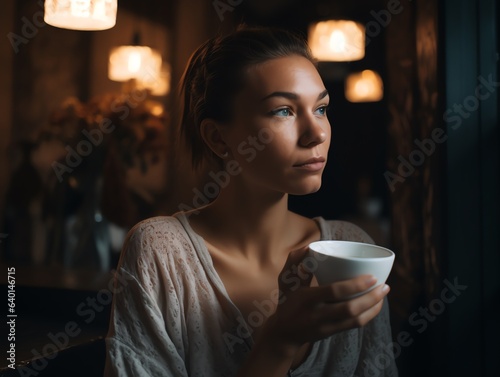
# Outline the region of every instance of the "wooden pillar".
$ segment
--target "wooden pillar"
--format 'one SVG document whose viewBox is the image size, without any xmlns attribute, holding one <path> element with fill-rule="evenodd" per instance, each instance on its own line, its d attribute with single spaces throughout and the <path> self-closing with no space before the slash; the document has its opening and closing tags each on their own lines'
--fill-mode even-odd
<svg viewBox="0 0 500 377">
<path fill-rule="evenodd" d="M 418 106 L 419 140 L 424 148 L 418 147 L 426 156 L 426 161 L 422 167 L 422 187 L 423 191 L 421 212 L 422 222 L 422 245 L 424 277 L 424 291 L 427 299 L 433 297 L 441 286 L 441 263 L 440 256 L 443 252 L 444 231 L 443 220 L 443 190 L 444 178 L 442 173 L 444 165 L 445 147 L 445 130 L 443 126 L 441 106 L 443 100 L 443 96 L 440 90 L 439 75 L 438 24 L 439 15 L 437 2 L 433 0 L 419 1 L 416 10 L 416 34 Z"/>
<path fill-rule="evenodd" d="M 413 140 L 418 134 L 415 114 L 416 98 L 416 63 L 415 32 L 414 28 L 415 16 L 413 6 L 408 4 L 400 15 L 394 18 L 387 28 L 387 79 L 386 88 L 388 95 L 388 104 L 390 113 L 389 134 L 388 172 L 393 173 L 398 176 L 394 180 L 386 175 L 390 181 L 392 212 L 392 241 L 393 247 L 397 254 L 392 276 L 397 283 L 393 290 L 393 302 L 392 309 L 395 314 L 394 321 L 403 320 L 423 288 L 419 284 L 421 272 L 420 253 L 422 243 L 420 231 L 421 221 L 419 214 L 420 201 L 418 200 L 421 192 L 420 171 L 415 171 L 411 174 L 411 169 L 404 167 L 399 158 L 407 158 L 414 147 Z"/>
<path fill-rule="evenodd" d="M 446 144 L 435 142 L 438 134 L 441 142 L 444 132 L 440 108 L 442 97 L 438 76 L 439 67 L 438 34 L 439 11 L 437 2 L 432 0 L 410 1 L 401 1 L 404 11 L 393 18 L 386 31 L 387 51 L 387 84 L 388 102 L 391 118 L 389 126 L 389 148 L 386 178 L 391 189 L 392 219 L 392 246 L 397 256 L 391 280 L 392 285 L 391 302 L 394 338 L 403 332 L 408 332 L 413 341 L 411 345 L 403 347 L 399 361 L 402 376 L 433 375 L 429 369 L 430 363 L 420 363 L 421 359 L 432 360 L 435 355 L 430 339 L 434 338 L 437 327 L 424 329 L 410 322 L 420 319 L 419 308 L 425 309 L 432 298 L 438 296 L 442 282 L 440 263 L 445 236 L 442 223 L 443 204 L 442 200 L 443 181 L 441 177 L 442 157 L 445 153 Z M 446 319 L 442 316 L 434 320 L 438 322 Z M 433 323 L 427 321 L 428 328 Z"/>
</svg>

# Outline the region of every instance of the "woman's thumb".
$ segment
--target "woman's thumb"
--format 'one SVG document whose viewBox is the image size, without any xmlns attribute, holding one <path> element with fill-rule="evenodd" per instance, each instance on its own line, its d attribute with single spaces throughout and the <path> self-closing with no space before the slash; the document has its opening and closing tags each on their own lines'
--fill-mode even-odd
<svg viewBox="0 0 500 377">
<path fill-rule="evenodd" d="M 305 286 L 309 286 L 312 278 L 312 273 L 308 271 L 304 268 L 303 263 L 308 254 L 308 247 L 302 247 L 304 248 L 297 249 L 290 252 L 283 268 L 279 276 L 279 288 L 283 293 L 293 291 Z"/>
</svg>

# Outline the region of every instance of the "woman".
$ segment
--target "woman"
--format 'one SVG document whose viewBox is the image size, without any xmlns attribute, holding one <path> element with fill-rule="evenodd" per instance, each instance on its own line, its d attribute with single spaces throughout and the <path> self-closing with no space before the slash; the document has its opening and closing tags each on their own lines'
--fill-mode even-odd
<svg viewBox="0 0 500 377">
<path fill-rule="evenodd" d="M 393 358 L 387 306 L 383 301 L 390 288 L 384 285 L 354 299 L 345 298 L 376 284 L 372 277 L 365 276 L 320 287 L 301 262 L 306 258 L 308 243 L 321 239 L 338 239 L 372 242 L 368 235 L 352 224 L 318 218 L 312 220 L 287 211 L 288 194 L 303 195 L 319 190 L 330 141 L 330 127 L 326 114 L 329 98 L 306 43 L 300 38 L 279 30 L 243 28 L 228 36 L 207 41 L 192 56 L 183 78 L 184 104 L 182 135 L 191 148 L 194 166 L 210 160 L 220 167 L 210 173 L 214 181 L 207 183 L 205 192 L 219 192 L 213 203 L 195 211 L 147 220 L 139 224 L 130 232 L 121 257 L 107 347 L 106 375 L 114 376 L 397 376 Z"/>
</svg>

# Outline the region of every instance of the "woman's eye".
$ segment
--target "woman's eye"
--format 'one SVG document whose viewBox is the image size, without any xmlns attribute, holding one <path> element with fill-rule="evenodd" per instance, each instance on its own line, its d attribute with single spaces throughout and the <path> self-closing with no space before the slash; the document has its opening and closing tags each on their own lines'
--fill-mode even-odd
<svg viewBox="0 0 500 377">
<path fill-rule="evenodd" d="M 316 112 L 317 114 L 322 116 L 327 114 L 326 113 L 328 108 L 329 107 L 325 105 L 320 107 L 316 110 Z"/>
<path fill-rule="evenodd" d="M 283 109 L 280 109 L 272 111 L 272 114 L 276 116 L 285 117 L 287 117 L 291 115 L 290 109 L 286 108 L 281 108 Z"/>
</svg>

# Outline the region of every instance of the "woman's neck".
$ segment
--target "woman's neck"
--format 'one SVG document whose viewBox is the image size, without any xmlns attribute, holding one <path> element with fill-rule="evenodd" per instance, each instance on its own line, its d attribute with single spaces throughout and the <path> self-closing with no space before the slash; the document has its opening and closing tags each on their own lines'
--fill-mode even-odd
<svg viewBox="0 0 500 377">
<path fill-rule="evenodd" d="M 287 249 L 293 242 L 289 236 L 293 235 L 290 222 L 291 214 L 288 210 L 288 194 L 267 191 L 257 188 L 247 189 L 239 187 L 235 184 L 231 184 L 222 190 L 218 198 L 210 205 L 200 210 L 198 215 L 192 215 L 190 221 L 196 231 L 215 247 L 231 252 L 238 253 L 242 256 L 258 263 L 268 263 L 273 256 L 273 251 Z"/>
</svg>

